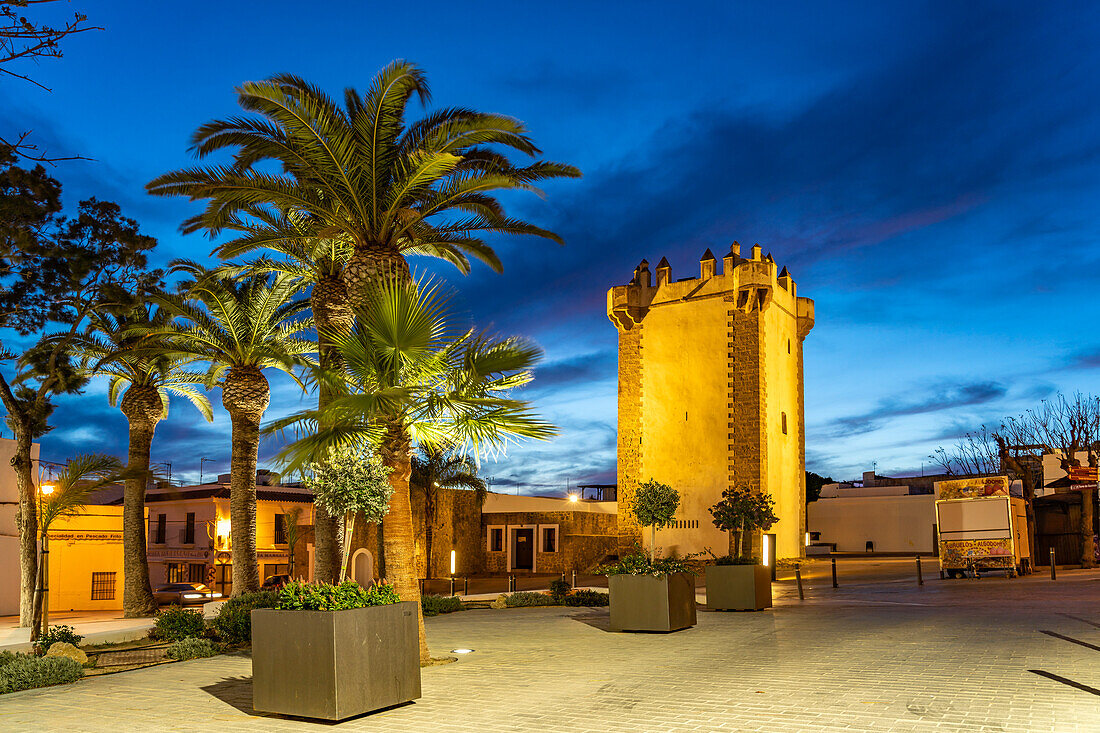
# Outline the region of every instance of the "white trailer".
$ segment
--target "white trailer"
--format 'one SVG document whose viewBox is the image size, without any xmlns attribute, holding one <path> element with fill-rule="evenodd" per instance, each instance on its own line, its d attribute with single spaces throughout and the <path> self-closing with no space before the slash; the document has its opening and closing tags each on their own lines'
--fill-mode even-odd
<svg viewBox="0 0 1100 733">
<path fill-rule="evenodd" d="M 1003 569 L 1009 577 L 1029 571 L 1030 551 L 1026 520 L 1026 507 L 1024 499 L 1008 495 L 1008 480 L 1002 476 L 975 480 L 942 482 L 937 485 L 937 495 L 947 497 L 936 500 L 939 557 L 941 572 L 949 577 L 963 576 L 969 571 L 977 577 L 982 570 Z"/>
</svg>

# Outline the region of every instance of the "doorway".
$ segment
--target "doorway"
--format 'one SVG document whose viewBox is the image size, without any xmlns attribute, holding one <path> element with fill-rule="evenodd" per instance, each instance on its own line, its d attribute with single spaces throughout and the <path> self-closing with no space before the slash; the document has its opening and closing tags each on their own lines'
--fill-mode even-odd
<svg viewBox="0 0 1100 733">
<path fill-rule="evenodd" d="M 534 570 L 534 529 L 530 528 L 514 529 L 514 544 L 512 556 L 512 569 L 519 570 Z"/>
</svg>

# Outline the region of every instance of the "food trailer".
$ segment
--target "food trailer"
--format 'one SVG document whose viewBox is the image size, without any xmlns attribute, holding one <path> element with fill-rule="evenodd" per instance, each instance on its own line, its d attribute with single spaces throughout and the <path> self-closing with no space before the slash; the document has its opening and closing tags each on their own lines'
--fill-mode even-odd
<svg viewBox="0 0 1100 733">
<path fill-rule="evenodd" d="M 969 573 L 978 578 L 983 570 L 1002 569 L 1010 578 L 1030 570 L 1030 552 L 1024 499 L 1010 495 L 1008 478 L 1003 476 L 988 477 L 944 481 L 935 483 L 939 555 L 941 574 L 950 577 L 964 577 Z"/>
</svg>

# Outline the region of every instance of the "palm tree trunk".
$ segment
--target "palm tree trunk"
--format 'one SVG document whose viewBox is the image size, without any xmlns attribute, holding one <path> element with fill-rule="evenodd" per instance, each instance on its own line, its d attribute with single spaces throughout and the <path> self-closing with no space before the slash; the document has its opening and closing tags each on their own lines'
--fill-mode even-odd
<svg viewBox="0 0 1100 733">
<path fill-rule="evenodd" d="M 224 405 L 231 416 L 232 426 L 230 505 L 233 596 L 258 591 L 260 584 L 256 540 L 256 476 L 260 422 L 270 400 L 270 385 L 258 368 L 250 366 L 236 366 L 231 368 L 222 385 Z"/>
<path fill-rule="evenodd" d="M 408 433 L 400 423 L 394 422 L 388 426 L 380 451 L 383 464 L 391 469 L 389 479 L 393 492 L 388 513 L 383 520 L 385 549 L 387 566 L 387 577 L 402 600 L 417 602 L 417 620 L 421 665 L 430 662 L 430 656 L 426 641 L 416 566 L 414 530 L 410 494 L 409 481 L 411 474 L 411 443 Z"/>
<path fill-rule="evenodd" d="M 347 290 L 348 300 L 354 311 L 359 310 L 364 306 L 366 289 L 371 283 L 379 280 L 395 278 L 406 280 L 412 277 L 406 260 L 399 253 L 391 251 L 387 248 L 381 248 L 366 246 L 357 246 L 356 252 L 348 262 L 343 275 L 343 279 Z"/>
<path fill-rule="evenodd" d="M 145 515 L 145 499 L 149 468 L 151 445 L 156 423 L 130 418 L 129 426 L 128 470 L 133 473 L 125 480 L 123 504 L 123 524 L 124 576 L 123 607 L 124 617 L 130 618 L 154 615 L 158 607 L 153 596 L 150 582 L 147 551 L 147 525 Z"/>
<path fill-rule="evenodd" d="M 320 366 L 327 375 L 344 371 L 344 364 L 339 352 L 332 343 L 332 334 L 350 330 L 354 322 L 344 283 L 338 277 L 318 278 L 311 293 L 311 305 L 318 333 L 318 349 Z M 334 583 L 339 582 L 341 574 L 341 552 L 344 542 L 344 525 L 342 518 L 329 514 L 322 506 L 315 506 L 314 521 L 314 580 Z M 321 412 L 335 397 L 333 386 L 322 382 L 318 391 L 318 408 Z"/>
</svg>

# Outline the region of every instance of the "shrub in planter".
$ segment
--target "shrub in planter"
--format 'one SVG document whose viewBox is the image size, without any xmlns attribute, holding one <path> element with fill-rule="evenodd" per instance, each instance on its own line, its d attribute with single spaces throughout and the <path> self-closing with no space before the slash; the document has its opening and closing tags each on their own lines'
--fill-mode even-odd
<svg viewBox="0 0 1100 733">
<path fill-rule="evenodd" d="M 778 519 L 773 511 L 774 503 L 770 497 L 745 487 L 732 487 L 723 492 L 722 500 L 710 508 L 715 528 L 731 533 L 734 554 L 718 558 L 706 569 L 707 607 L 713 610 L 759 610 L 771 607 L 771 572 L 751 556 L 751 542 L 746 541 L 756 531 L 769 529 Z"/>
<path fill-rule="evenodd" d="M 213 656 L 219 653 L 218 648 L 210 639 L 190 637 L 175 642 L 166 649 L 165 653 L 168 658 L 180 661 Z"/>
<path fill-rule="evenodd" d="M 0 694 L 41 687 L 75 682 L 83 676 L 83 670 L 80 664 L 73 659 L 62 657 L 37 657 L 32 655 L 0 651 Z"/>
<path fill-rule="evenodd" d="M 515 592 L 505 596 L 505 604 L 509 607 L 529 607 L 558 605 L 561 602 L 548 595 L 537 592 Z"/>
<path fill-rule="evenodd" d="M 608 606 L 610 597 L 608 593 L 604 593 L 593 590 L 586 589 L 576 591 L 564 597 L 564 605 L 575 607 L 603 607 Z"/>
<path fill-rule="evenodd" d="M 261 591 L 250 593 L 231 598 L 219 608 L 218 613 L 212 621 L 212 625 L 219 639 L 224 643 L 233 644 L 249 643 L 251 639 L 251 611 L 256 608 L 274 608 L 278 602 L 278 594 L 273 591 Z"/>
<path fill-rule="evenodd" d="M 392 586 L 378 583 L 365 590 L 352 580 L 338 585 L 291 582 L 280 591 L 276 609 L 256 609 L 252 613 L 253 706 L 258 711 L 337 720 L 410 701 L 421 696 L 417 603 L 401 601 Z"/>
<path fill-rule="evenodd" d="M 555 580 L 550 583 L 549 590 L 551 596 L 560 602 L 568 595 L 571 589 L 571 585 L 567 582 L 563 580 Z"/>
<path fill-rule="evenodd" d="M 51 626 L 36 640 L 32 643 L 32 647 L 36 655 L 43 656 L 54 643 L 59 642 L 66 642 L 79 647 L 79 642 L 85 637 L 76 633 L 73 627 L 65 625 Z"/>
<path fill-rule="evenodd" d="M 611 612 L 610 629 L 617 631 L 674 631 L 692 626 L 696 623 L 696 610 L 694 580 L 695 572 L 691 564 L 695 556 L 681 558 L 669 557 L 651 557 L 640 551 L 624 557 L 616 564 L 600 570 L 609 577 L 610 608 Z"/>
<path fill-rule="evenodd" d="M 157 614 L 150 637 L 157 640 L 176 641 L 190 637 L 203 636 L 205 625 L 202 613 L 196 610 L 187 609 L 174 605 L 161 610 Z"/>
<path fill-rule="evenodd" d="M 422 611 L 425 617 L 465 610 L 460 598 L 454 596 L 432 595 L 426 595 L 421 598 Z"/>
</svg>

